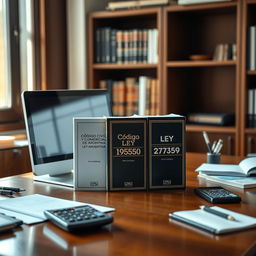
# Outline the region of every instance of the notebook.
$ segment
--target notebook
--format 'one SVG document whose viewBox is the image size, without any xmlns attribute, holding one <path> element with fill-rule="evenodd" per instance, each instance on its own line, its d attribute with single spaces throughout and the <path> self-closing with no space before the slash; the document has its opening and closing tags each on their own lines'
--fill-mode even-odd
<svg viewBox="0 0 256 256">
<path fill-rule="evenodd" d="M 116 210 L 113 208 L 90 204 L 69 200 L 62 199 L 43 195 L 38 194 L 29 195 L 15 198 L 0 200 L 0 212 L 8 215 L 13 216 L 21 220 L 26 224 L 32 224 L 45 221 L 48 219 L 45 217 L 44 212 L 45 210 L 65 208 L 68 207 L 74 207 L 84 205 L 89 205 L 102 212 L 108 212 Z"/>
<path fill-rule="evenodd" d="M 188 224 L 203 230 L 210 232 L 214 234 L 221 234 L 233 232 L 251 228 L 256 227 L 256 218 L 225 209 L 220 207 L 215 206 L 211 208 L 220 212 L 233 216 L 237 221 L 232 221 L 207 212 L 201 209 L 181 211 L 174 212 L 169 214 L 169 218 L 170 217 L 174 219 Z"/>
</svg>

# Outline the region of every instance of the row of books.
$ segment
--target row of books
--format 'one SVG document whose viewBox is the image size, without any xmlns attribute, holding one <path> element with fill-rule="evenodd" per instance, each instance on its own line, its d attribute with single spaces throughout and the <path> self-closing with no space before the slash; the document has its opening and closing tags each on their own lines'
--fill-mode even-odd
<svg viewBox="0 0 256 256">
<path fill-rule="evenodd" d="M 247 51 L 248 49 L 247 58 L 247 66 L 248 70 L 256 70 L 256 25 L 252 26 L 250 26 L 248 30 L 248 44 Z"/>
<path fill-rule="evenodd" d="M 74 119 L 74 159 L 75 189 L 80 190 L 102 190 L 113 191 L 136 190 L 168 189 L 177 188 L 185 188 L 185 120 L 184 116 L 172 114 L 160 116 L 143 116 L 121 117 L 78 117 Z"/>
<path fill-rule="evenodd" d="M 153 64 L 158 62 L 158 29 L 141 29 L 123 30 L 119 30 L 112 28 L 106 27 L 96 29 L 96 63 L 117 63 L 121 64 L 128 63 L 149 63 Z"/>
<path fill-rule="evenodd" d="M 248 124 L 248 128 L 256 128 L 256 88 L 252 89 L 248 89 Z"/>
<path fill-rule="evenodd" d="M 111 96 L 111 102 L 113 114 L 115 116 L 129 116 L 134 114 L 143 115 L 157 115 L 160 113 L 159 94 L 160 96 L 159 87 L 159 82 L 157 79 L 144 76 L 137 77 L 139 78 L 131 77 L 127 77 L 124 81 L 105 80 L 101 80 L 99 86 L 102 89 L 109 89 Z"/>
<path fill-rule="evenodd" d="M 225 43 L 227 44 L 218 44 L 216 45 L 213 57 L 213 60 L 219 61 L 232 60 L 236 60 L 237 58 L 237 49 L 236 44 L 229 44 Z"/>
</svg>

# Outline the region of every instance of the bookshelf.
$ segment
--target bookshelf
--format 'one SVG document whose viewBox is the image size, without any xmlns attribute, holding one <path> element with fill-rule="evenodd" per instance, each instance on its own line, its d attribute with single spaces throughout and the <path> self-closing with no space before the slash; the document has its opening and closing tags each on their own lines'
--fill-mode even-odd
<svg viewBox="0 0 256 256">
<path fill-rule="evenodd" d="M 223 127 L 219 127 L 200 125 L 187 125 L 187 151 L 200 152 L 205 152 L 206 149 L 202 139 L 202 131 L 206 129 L 212 141 L 221 138 L 224 142 L 223 153 L 233 155 L 239 155 L 239 73 L 240 67 L 239 65 L 240 57 L 238 53 L 236 60 L 216 61 L 212 59 L 216 45 L 222 43 L 231 43 L 236 44 L 238 50 L 240 46 L 240 29 L 239 22 L 241 7 L 239 2 L 236 1 L 232 2 L 228 2 L 182 6 L 171 6 L 164 8 L 163 18 L 164 22 L 164 34 L 165 36 L 163 44 L 164 57 L 163 72 L 164 76 L 163 80 L 165 95 L 175 95 L 172 100 L 168 100 L 166 106 L 166 112 L 170 112 L 179 113 L 187 116 L 189 113 L 198 112 L 221 113 L 235 113 L 236 122 L 233 126 Z M 189 60 L 189 56 L 195 54 L 205 54 L 211 57 L 210 60 L 198 61 Z"/>
<path fill-rule="evenodd" d="M 241 74 L 241 125 L 242 123 L 241 130 L 241 136 L 240 140 L 241 148 L 241 154 L 245 155 L 249 153 L 256 153 L 256 127 L 252 128 L 248 123 L 249 100 L 248 89 L 256 89 L 256 70 L 250 70 L 249 65 L 250 52 L 249 47 L 249 40 L 248 31 L 250 26 L 256 26 L 256 18 L 255 14 L 256 10 L 256 0 L 245 0 L 243 2 L 242 25 L 242 45 L 241 52 L 242 58 L 241 65 L 242 63 Z"/>
<path fill-rule="evenodd" d="M 98 45 L 99 41 L 97 33 L 102 33 L 97 31 L 101 31 L 106 28 L 110 28 L 112 34 L 112 30 L 116 30 L 116 36 L 119 31 L 124 34 L 129 32 L 133 37 L 134 30 L 138 35 L 139 31 L 147 31 L 156 29 L 158 32 L 158 45 L 160 46 L 160 39 L 162 36 L 162 8 L 144 8 L 146 9 L 127 10 L 110 12 L 106 11 L 90 13 L 88 17 L 88 88 L 100 88 L 100 84 L 102 80 L 112 80 L 111 87 L 114 88 L 114 83 L 120 81 L 124 81 L 128 78 L 135 78 L 138 82 L 141 76 L 145 76 L 150 79 L 154 79 L 158 81 L 158 85 L 162 83 L 162 61 L 157 61 L 151 62 L 144 59 L 136 59 L 136 55 L 133 60 L 128 62 L 123 60 L 123 63 L 104 63 L 98 55 L 99 47 L 102 51 L 102 42 L 100 46 Z M 162 47 L 157 48 L 158 60 L 162 57 Z M 161 102 L 162 94 L 160 86 L 157 98 L 157 102 Z M 163 112 L 162 108 L 163 106 L 159 104 L 158 110 L 162 113 Z M 101 40 L 104 40 L 101 34 Z M 113 106 L 113 113 L 115 108 Z M 124 44 L 127 42 L 121 42 Z"/>
<path fill-rule="evenodd" d="M 256 71 L 246 69 L 246 53 L 247 37 L 246 33 L 248 25 L 256 25 L 255 13 L 256 9 L 256 0 L 235 0 L 230 2 L 223 2 L 182 6 L 174 5 L 156 8 L 151 8 L 117 11 L 106 11 L 90 13 L 88 17 L 88 82 L 89 88 L 99 88 L 99 80 L 112 78 L 121 79 L 128 77 L 150 76 L 158 79 L 160 86 L 160 94 L 159 98 L 161 114 L 174 113 L 185 115 L 195 112 L 224 113 L 235 113 L 235 123 L 231 126 L 216 126 L 187 124 L 187 151 L 194 152 L 206 152 L 202 136 L 202 131 L 207 131 L 212 141 L 220 138 L 224 140 L 223 154 L 236 155 L 244 155 L 250 152 L 256 152 L 256 129 L 248 128 L 246 124 L 247 112 L 247 89 L 252 87 L 256 88 Z M 128 64 L 106 63 L 96 63 L 96 29 L 108 26 L 118 29 L 149 29 L 158 28 L 159 61 L 153 64 L 145 63 Z M 236 45 L 236 58 L 217 61 L 212 59 L 216 46 L 222 43 Z M 193 61 L 188 57 L 195 54 L 204 54 L 210 56 L 208 60 Z"/>
</svg>

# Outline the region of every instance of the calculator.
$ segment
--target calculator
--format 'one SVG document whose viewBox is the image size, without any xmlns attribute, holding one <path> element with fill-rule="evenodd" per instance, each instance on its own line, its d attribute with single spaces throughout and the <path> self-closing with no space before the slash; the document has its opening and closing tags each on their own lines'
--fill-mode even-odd
<svg viewBox="0 0 256 256">
<path fill-rule="evenodd" d="M 241 201 L 241 197 L 219 186 L 217 187 L 201 187 L 195 188 L 195 193 L 209 202 L 214 203 L 238 203 Z"/>
<path fill-rule="evenodd" d="M 113 221 L 113 217 L 110 215 L 99 211 L 88 205 L 83 206 L 73 207 L 51 210 L 47 210 L 43 212 L 49 220 L 56 225 L 61 228 L 67 231 L 72 231 L 85 230 L 89 228 L 94 228 L 102 226 L 110 223 Z"/>
</svg>

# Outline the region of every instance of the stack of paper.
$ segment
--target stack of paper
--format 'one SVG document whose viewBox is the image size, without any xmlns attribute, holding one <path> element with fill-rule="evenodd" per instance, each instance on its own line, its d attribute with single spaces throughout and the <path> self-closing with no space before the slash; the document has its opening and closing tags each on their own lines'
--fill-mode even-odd
<svg viewBox="0 0 256 256">
<path fill-rule="evenodd" d="M 256 157 L 250 157 L 252 158 L 247 158 L 241 161 L 238 165 L 220 164 L 209 164 L 205 163 L 198 167 L 195 171 L 200 173 L 198 176 L 210 181 L 212 181 L 220 184 L 224 184 L 236 187 L 243 188 L 249 188 L 256 187 Z"/>
<path fill-rule="evenodd" d="M 46 221 L 47 217 L 43 214 L 45 210 L 58 209 L 86 205 L 90 205 L 96 209 L 103 212 L 107 212 L 114 211 L 114 208 L 105 207 L 97 205 L 88 204 L 80 202 L 68 200 L 61 199 L 53 197 L 36 194 L 20 197 L 15 198 L 7 199 L 0 201 L 0 212 L 8 215 L 13 216 L 21 220 L 26 224 L 31 224 Z"/>
</svg>

